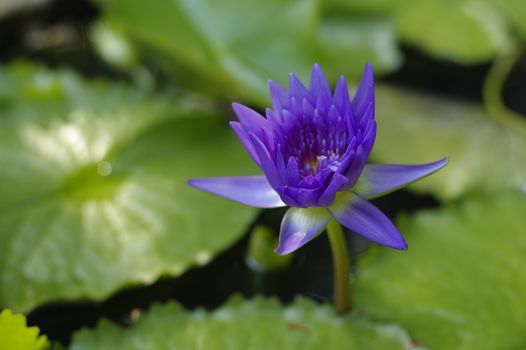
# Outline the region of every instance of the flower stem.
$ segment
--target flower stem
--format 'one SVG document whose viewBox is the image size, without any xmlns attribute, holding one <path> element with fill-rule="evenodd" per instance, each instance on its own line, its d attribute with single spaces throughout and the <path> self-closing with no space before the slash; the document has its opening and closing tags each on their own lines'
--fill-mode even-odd
<svg viewBox="0 0 526 350">
<path fill-rule="evenodd" d="M 502 93 L 506 80 L 513 69 L 517 64 L 523 55 L 525 51 L 523 47 L 515 46 L 495 59 L 492 66 L 487 74 L 483 87 L 483 98 L 486 110 L 491 118 L 500 123 L 526 135 L 526 124 L 522 115 L 509 109 L 504 103 L 502 99 Z"/>
<path fill-rule="evenodd" d="M 334 276 L 334 307 L 336 312 L 341 315 L 349 311 L 350 309 L 350 268 L 349 259 L 346 242 L 340 225 L 336 220 L 332 219 L 328 222 L 327 231 L 333 256 Z"/>
</svg>

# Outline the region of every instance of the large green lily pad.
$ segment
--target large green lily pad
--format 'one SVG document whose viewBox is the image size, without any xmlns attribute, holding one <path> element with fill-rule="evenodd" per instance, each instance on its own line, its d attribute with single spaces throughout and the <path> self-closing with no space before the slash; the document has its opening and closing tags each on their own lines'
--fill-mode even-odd
<svg viewBox="0 0 526 350">
<path fill-rule="evenodd" d="M 384 163 L 418 163 L 436 160 L 446 156 L 450 157 L 448 166 L 436 174 L 414 184 L 410 188 L 430 192 L 444 199 L 454 199 L 469 193 L 498 193 L 503 190 L 520 190 L 526 183 L 526 135 L 491 118 L 480 104 L 438 97 L 409 91 L 394 87 L 378 86 L 377 91 L 377 113 L 378 133 L 373 152 L 373 161 Z M 516 121 L 526 125 L 526 121 Z"/>
<path fill-rule="evenodd" d="M 354 303 L 359 310 L 378 320 L 401 323 L 416 341 L 431 349 L 488 350 L 498 349 L 507 350 L 524 349 L 526 345 L 526 259 L 526 196 L 523 192 L 495 196 L 479 197 L 449 206 L 438 211 L 423 212 L 413 217 L 400 220 L 399 227 L 409 241 L 409 251 L 402 253 L 386 249 L 375 249 L 360 262 L 354 296 Z"/>
<path fill-rule="evenodd" d="M 256 172 L 249 159 L 226 123 L 205 113 L 189 109 L 163 98 L 157 98 L 123 85 L 100 82 L 85 82 L 72 73 L 50 71 L 25 65 L 0 69 L 0 75 L 12 82 L 11 89 L 0 90 L 0 219 L 0 306 L 26 310 L 45 302 L 86 298 L 104 298 L 125 285 L 152 282 L 162 275 L 177 276 L 195 264 L 203 264 L 238 239 L 255 214 L 253 209 L 202 193 L 185 185 L 188 177 L 242 175 Z"/>
<path fill-rule="evenodd" d="M 335 68 L 334 74 L 349 74 L 359 78 L 366 61 L 374 62 L 378 71 L 390 71 L 398 67 L 401 61 L 389 21 L 380 20 L 368 23 L 355 21 L 342 21 L 332 18 L 325 20 L 322 16 L 319 0 L 270 0 L 266 1 L 250 0 L 246 1 L 228 0 L 213 1 L 209 0 L 156 0 L 148 3 L 136 0 L 101 0 L 105 22 L 119 32 L 126 34 L 144 49 L 149 59 L 154 58 L 160 66 L 185 84 L 243 101 L 261 102 L 268 101 L 267 84 L 268 78 L 286 83 L 289 72 L 294 72 L 303 78 L 307 78 L 314 62 L 322 63 L 328 70 Z"/>
<path fill-rule="evenodd" d="M 454 0 L 450 1 L 434 0 L 419 1 L 415 0 L 402 0 L 398 1 L 380 0 L 365 1 L 355 0 L 331 0 L 327 5 L 332 11 L 356 15 L 371 16 L 390 19 L 394 24 L 398 36 L 403 43 L 419 49 L 432 56 L 442 59 L 448 59 L 462 64 L 471 65 L 490 61 L 498 55 L 507 52 L 517 39 L 515 33 L 524 38 L 526 27 L 523 20 L 526 9 L 525 1 L 517 0 L 508 1 L 490 0 Z"/>
<path fill-rule="evenodd" d="M 158 305 L 141 317 L 130 329 L 126 330 L 106 321 L 101 322 L 95 330 L 86 330 L 79 333 L 74 338 L 71 350 L 124 349 L 193 349 L 222 350 L 305 349 L 389 349 L 408 349 L 412 344 L 406 333 L 399 327 L 395 325 L 375 324 L 357 316 L 338 317 L 328 305 L 321 306 L 307 300 L 300 300 L 289 306 L 283 308 L 276 300 L 257 299 L 250 301 L 234 298 L 224 306 L 214 312 L 197 311 L 189 313 L 176 304 Z"/>
</svg>

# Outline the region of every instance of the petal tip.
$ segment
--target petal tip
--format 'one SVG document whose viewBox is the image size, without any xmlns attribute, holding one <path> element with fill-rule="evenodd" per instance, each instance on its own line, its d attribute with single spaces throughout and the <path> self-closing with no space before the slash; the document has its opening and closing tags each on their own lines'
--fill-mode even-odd
<svg viewBox="0 0 526 350">
<path fill-rule="evenodd" d="M 197 178 L 189 178 L 191 179 L 187 179 L 186 184 L 191 187 L 202 190 L 202 189 L 200 185 L 200 180 L 204 180 L 203 179 Z"/>
<path fill-rule="evenodd" d="M 446 166 L 449 162 L 449 157 L 446 156 L 446 157 L 440 159 L 436 161 L 427 164 L 430 166 L 432 166 L 433 172 L 433 173 L 441 169 Z"/>
<path fill-rule="evenodd" d="M 396 250 L 401 251 L 405 251 L 408 249 L 408 245 L 404 238 L 403 237 L 399 231 L 395 228 L 398 237 L 391 237 L 388 240 L 376 241 L 376 243 Z"/>
<path fill-rule="evenodd" d="M 288 251 L 283 248 L 279 246 L 273 251 L 276 253 L 276 254 L 282 256 L 287 255 L 293 252 L 293 250 Z"/>
<path fill-rule="evenodd" d="M 367 63 L 365 66 L 364 71 L 362 77 L 362 81 L 360 85 L 364 84 L 364 83 L 368 86 L 372 86 L 374 83 L 374 69 L 372 64 L 371 63 Z"/>
<path fill-rule="evenodd" d="M 238 117 L 239 119 L 239 115 L 242 114 L 244 109 L 247 109 L 247 107 L 242 104 L 237 102 L 233 102 L 231 105 L 232 109 L 234 112 Z"/>
<path fill-rule="evenodd" d="M 269 89 L 271 89 L 282 88 L 280 84 L 273 80 L 269 79 L 268 81 L 268 85 Z"/>
<path fill-rule="evenodd" d="M 275 253 L 279 255 L 286 255 L 291 253 L 295 251 L 301 247 L 309 241 L 305 239 L 308 233 L 304 232 L 296 232 L 289 235 L 284 239 L 283 235 L 280 237 L 280 241 L 277 248 L 275 249 Z"/>
<path fill-rule="evenodd" d="M 321 67 L 318 63 L 314 63 L 312 70 L 312 75 L 311 79 L 314 77 L 318 77 L 326 79 L 325 78 L 325 76 Z"/>
<path fill-rule="evenodd" d="M 241 103 L 233 102 L 231 105 L 232 108 L 235 113 L 238 117 L 239 118 L 241 114 L 248 112 L 246 111 L 251 111 L 251 109 Z"/>
</svg>

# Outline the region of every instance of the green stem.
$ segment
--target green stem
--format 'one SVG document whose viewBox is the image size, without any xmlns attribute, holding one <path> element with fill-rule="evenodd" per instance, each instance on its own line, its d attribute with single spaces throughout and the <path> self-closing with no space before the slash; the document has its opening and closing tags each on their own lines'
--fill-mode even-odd
<svg viewBox="0 0 526 350">
<path fill-rule="evenodd" d="M 497 58 L 496 58 L 486 77 L 483 87 L 483 97 L 486 109 L 489 115 L 495 120 L 503 125 L 510 127 L 526 135 L 526 124 L 523 117 L 519 114 L 509 109 L 502 101 L 502 90 L 508 76 L 516 64 L 522 56 L 524 49 L 520 47 L 516 47 Z"/>
<path fill-rule="evenodd" d="M 350 309 L 350 265 L 346 242 L 340 225 L 336 220 L 332 219 L 328 222 L 327 231 L 333 256 L 334 274 L 334 307 L 337 313 L 341 315 L 349 311 Z"/>
</svg>

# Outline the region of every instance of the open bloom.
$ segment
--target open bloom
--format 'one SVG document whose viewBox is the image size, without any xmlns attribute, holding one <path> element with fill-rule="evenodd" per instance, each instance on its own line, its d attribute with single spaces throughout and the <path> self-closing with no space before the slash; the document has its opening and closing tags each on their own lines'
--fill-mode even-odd
<svg viewBox="0 0 526 350">
<path fill-rule="evenodd" d="M 231 122 L 231 126 L 254 161 L 265 174 L 260 176 L 192 179 L 188 183 L 194 187 L 239 202 L 256 207 L 267 208 L 290 206 L 282 221 L 279 244 L 276 250 L 277 254 L 287 254 L 303 246 L 325 228 L 331 217 L 347 228 L 377 243 L 400 250 L 408 248 L 404 238 L 393 224 L 383 213 L 367 200 L 388 193 L 438 170 L 447 163 L 447 158 L 430 163 L 415 165 L 394 165 L 365 164 L 376 138 L 373 70 L 370 64 L 366 66 L 361 82 L 353 99 L 350 99 L 345 79 L 340 77 L 333 94 L 319 65 L 315 63 L 308 90 L 293 73 L 289 78 L 289 92 L 273 81 L 269 82 L 273 108 L 266 110 L 266 118 L 243 105 L 234 103 L 233 108 L 240 122 Z"/>
</svg>

